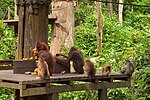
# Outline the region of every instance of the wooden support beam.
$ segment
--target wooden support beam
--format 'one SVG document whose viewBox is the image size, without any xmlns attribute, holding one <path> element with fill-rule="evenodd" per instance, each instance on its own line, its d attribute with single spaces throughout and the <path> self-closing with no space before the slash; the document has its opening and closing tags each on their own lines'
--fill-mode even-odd
<svg viewBox="0 0 150 100">
<path fill-rule="evenodd" d="M 103 88 L 105 89 L 98 89 L 98 100 L 107 100 L 108 99 L 107 96 L 107 88 Z"/>
<path fill-rule="evenodd" d="M 33 88 L 29 88 L 24 90 L 21 90 L 20 95 L 22 97 L 28 96 L 41 95 L 55 93 L 65 92 L 69 91 L 73 91 L 88 90 L 93 90 L 102 89 L 111 88 L 115 88 L 128 87 L 130 85 L 129 82 L 116 82 L 112 83 L 106 82 L 107 83 L 103 82 L 102 83 L 92 84 L 94 83 L 88 84 L 79 84 L 75 85 L 75 84 L 71 86 L 72 85 L 58 86 L 42 87 Z"/>
<path fill-rule="evenodd" d="M 19 89 L 15 89 L 14 92 L 14 100 L 23 100 L 25 99 L 20 99 L 20 90 Z"/>
<path fill-rule="evenodd" d="M 0 86 L 6 87 L 9 88 L 21 89 L 22 86 L 16 83 L 12 83 L 0 81 Z"/>
</svg>

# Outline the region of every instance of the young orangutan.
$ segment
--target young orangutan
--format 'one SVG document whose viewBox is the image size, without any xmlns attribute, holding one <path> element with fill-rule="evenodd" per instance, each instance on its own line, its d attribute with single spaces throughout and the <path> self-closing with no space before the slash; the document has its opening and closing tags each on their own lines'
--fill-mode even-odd
<svg viewBox="0 0 150 100">
<path fill-rule="evenodd" d="M 47 63 L 49 69 L 50 75 L 51 77 L 53 73 L 53 72 L 56 62 L 55 58 L 53 56 L 50 52 L 44 51 L 39 51 L 38 54 L 39 59 L 40 57 L 44 58 Z"/>
<path fill-rule="evenodd" d="M 37 41 L 35 44 L 35 49 L 36 47 L 37 51 L 49 51 L 48 46 L 45 42 Z"/>
<path fill-rule="evenodd" d="M 43 42 L 39 41 L 37 41 L 35 45 L 35 48 L 33 50 L 32 57 L 37 56 L 37 60 L 39 58 L 44 58 L 44 59 L 46 62 L 47 63 L 50 74 L 50 76 L 52 76 L 56 61 L 52 54 L 49 52 L 47 44 Z"/>
<path fill-rule="evenodd" d="M 102 74 L 106 73 L 107 77 L 108 75 L 109 77 L 112 70 L 112 67 L 110 66 L 106 66 L 102 68 Z"/>
<path fill-rule="evenodd" d="M 83 65 L 84 67 L 84 58 L 82 52 L 75 48 L 76 47 L 71 47 L 70 52 L 69 50 L 68 56 L 66 56 L 62 54 L 56 54 L 56 56 L 63 56 L 67 58 L 65 61 L 62 61 L 61 59 L 57 59 L 56 58 L 57 62 L 64 64 L 62 63 L 68 63 L 69 62 L 70 64 L 70 61 L 73 61 L 73 67 L 76 72 L 76 73 L 81 74 L 85 73 L 84 72 Z"/>
<path fill-rule="evenodd" d="M 32 56 L 29 58 L 32 59 L 38 60 L 38 52 L 41 51 L 47 51 L 48 53 L 48 47 L 46 43 L 39 41 L 38 40 L 35 44 L 35 48 L 33 49 L 32 50 Z"/>
<path fill-rule="evenodd" d="M 86 59 L 85 64 L 83 68 L 85 72 L 87 75 L 92 77 L 95 76 L 96 72 L 96 69 L 93 62 L 89 60 L 87 60 Z"/>
<path fill-rule="evenodd" d="M 38 60 L 38 62 L 37 67 L 38 67 L 37 71 L 38 75 L 38 79 L 41 79 L 50 78 L 50 73 L 49 68 L 47 63 L 43 57 L 39 57 Z"/>
<path fill-rule="evenodd" d="M 33 48 L 35 49 L 32 49 L 32 56 L 29 58 L 32 59 L 38 60 L 38 53 L 37 48 Z"/>
</svg>

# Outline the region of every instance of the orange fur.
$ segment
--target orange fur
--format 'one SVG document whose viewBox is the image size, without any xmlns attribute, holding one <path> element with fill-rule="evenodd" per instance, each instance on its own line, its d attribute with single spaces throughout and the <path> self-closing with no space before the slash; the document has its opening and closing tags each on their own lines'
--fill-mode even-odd
<svg viewBox="0 0 150 100">
<path fill-rule="evenodd" d="M 37 65 L 38 69 L 37 73 L 38 71 L 38 77 L 42 79 L 49 78 L 50 76 L 49 68 L 47 62 L 43 59 L 45 58 L 39 57 L 38 60 L 38 64 Z"/>
<path fill-rule="evenodd" d="M 96 72 L 96 69 L 92 61 L 88 60 L 87 61 L 86 59 L 85 64 L 83 68 L 85 72 L 88 76 L 95 76 Z"/>
</svg>

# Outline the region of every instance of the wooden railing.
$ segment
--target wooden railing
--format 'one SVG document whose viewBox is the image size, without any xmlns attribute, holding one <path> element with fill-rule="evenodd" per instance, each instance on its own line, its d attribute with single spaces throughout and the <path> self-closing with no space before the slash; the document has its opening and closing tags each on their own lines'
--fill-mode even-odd
<svg viewBox="0 0 150 100">
<path fill-rule="evenodd" d="M 12 70 L 13 68 L 13 60 L 0 60 L 0 70 Z"/>
</svg>

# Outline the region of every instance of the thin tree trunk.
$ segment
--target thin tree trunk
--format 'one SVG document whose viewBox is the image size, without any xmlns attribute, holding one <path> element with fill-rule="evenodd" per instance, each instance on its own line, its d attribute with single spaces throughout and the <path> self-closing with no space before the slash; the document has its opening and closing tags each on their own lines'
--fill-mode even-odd
<svg viewBox="0 0 150 100">
<path fill-rule="evenodd" d="M 14 0 L 15 12 L 15 14 L 14 19 L 18 19 L 18 14 L 17 9 L 16 0 Z"/>
<path fill-rule="evenodd" d="M 123 20 L 123 4 L 119 4 L 118 8 L 119 20 L 121 26 L 122 26 Z M 119 0 L 119 3 L 123 3 L 123 0 Z"/>
<path fill-rule="evenodd" d="M 110 16 L 112 16 L 113 12 L 113 4 L 112 3 L 108 3 L 108 8 Z M 107 0 L 110 2 L 112 2 L 112 0 Z"/>
<path fill-rule="evenodd" d="M 101 5 L 102 3 L 101 2 L 97 2 L 97 7 L 98 21 L 98 49 L 100 56 L 102 53 L 102 37 L 103 27 L 103 23 L 102 10 Z"/>
<path fill-rule="evenodd" d="M 8 5 L 8 21 L 10 18 L 10 7 Z"/>
</svg>

